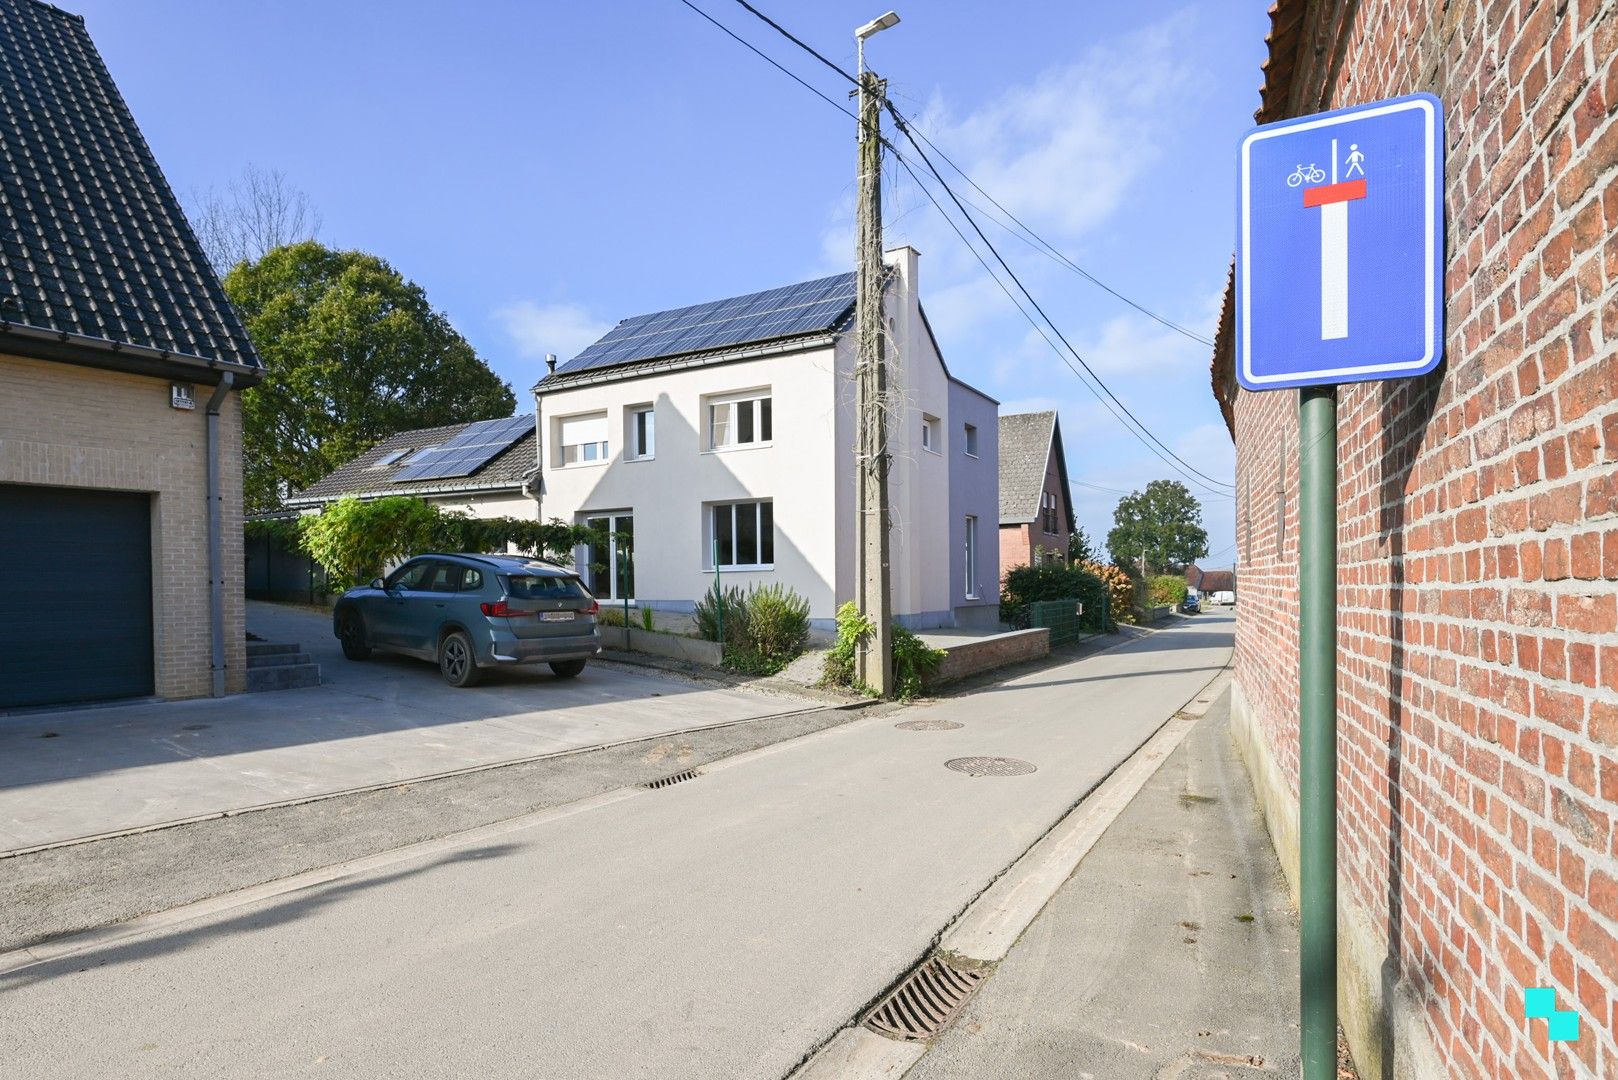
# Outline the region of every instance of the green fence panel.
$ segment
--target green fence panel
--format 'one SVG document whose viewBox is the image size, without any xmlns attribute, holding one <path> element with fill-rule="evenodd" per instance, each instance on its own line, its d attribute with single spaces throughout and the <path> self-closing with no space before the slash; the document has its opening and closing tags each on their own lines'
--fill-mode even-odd
<svg viewBox="0 0 1618 1080">
<path fill-rule="evenodd" d="M 1079 602 L 1074 600 L 1032 602 L 1028 607 L 1030 628 L 1046 627 L 1050 632 L 1050 642 L 1052 646 L 1074 642 L 1082 637 Z"/>
</svg>

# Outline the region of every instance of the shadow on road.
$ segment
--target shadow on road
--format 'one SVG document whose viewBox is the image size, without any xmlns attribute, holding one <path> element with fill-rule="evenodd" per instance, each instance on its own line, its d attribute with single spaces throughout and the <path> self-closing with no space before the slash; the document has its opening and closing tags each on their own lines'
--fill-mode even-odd
<svg viewBox="0 0 1618 1080">
<path fill-rule="evenodd" d="M 508 856 L 522 850 L 523 844 L 505 843 L 457 851 L 411 867 L 376 876 L 349 878 L 296 892 L 220 921 L 198 921 L 173 931 L 90 949 L 0 975 L 0 992 L 42 983 L 64 975 L 171 955 L 231 935 L 285 926 L 309 917 L 356 894 L 460 863 Z"/>
</svg>

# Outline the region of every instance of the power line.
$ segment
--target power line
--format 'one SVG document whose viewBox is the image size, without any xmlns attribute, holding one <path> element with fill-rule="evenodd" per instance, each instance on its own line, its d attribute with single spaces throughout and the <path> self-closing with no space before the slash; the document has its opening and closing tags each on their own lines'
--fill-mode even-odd
<svg viewBox="0 0 1618 1080">
<path fill-rule="evenodd" d="M 922 133 L 917 134 L 956 172 L 1027 235 L 1027 239 L 1001 222 L 1001 226 L 1093 284 L 1143 314 L 1178 333 L 1211 348 L 1214 344 L 1212 340 L 1196 333 L 1160 315 L 1114 289 L 1084 269 L 1038 234 L 1006 208 Z M 736 0 L 742 7 L 847 81 L 857 86 L 855 77 L 745 0 Z M 898 110 L 888 101 L 887 108 L 898 118 Z"/>
<path fill-rule="evenodd" d="M 886 106 L 900 130 L 905 136 L 935 179 L 956 206 L 958 211 L 965 219 L 1005 272 L 1016 285 L 1018 289 L 1039 314 L 1040 318 L 1046 323 L 1081 366 L 1095 385 L 1093 386 L 1084 377 L 1067 359 L 1045 331 L 1022 306 L 966 237 L 910 166 L 908 162 L 891 143 L 884 139 L 884 143 L 889 148 L 917 186 L 928 198 L 985 270 L 1013 303 L 1023 317 L 1029 321 L 1064 362 L 1121 423 L 1157 456 L 1175 469 L 1187 475 L 1188 480 L 1194 475 L 1209 483 L 1226 487 L 1235 486 L 1206 475 L 1183 460 L 1158 439 L 1122 402 L 1089 366 L 1029 292 L 982 231 L 975 220 L 962 203 L 962 199 L 948 184 L 912 134 L 907 120 L 889 101 Z M 736 0 L 740 5 L 824 65 L 857 86 L 857 80 L 846 71 L 757 9 L 745 0 Z M 688 0 L 680 0 L 686 5 L 756 54 L 834 107 L 848 115 L 852 115 L 848 110 L 719 23 Z M 969 183 L 1010 217 L 1017 219 L 971 179 L 966 177 Z M 1213 494 L 1228 498 L 1233 496 L 1211 489 L 1207 489 Z M 950 166 L 965 176 L 964 172 L 951 161 Z M 1073 268 L 1090 277 L 1085 271 L 1072 264 Z M 1108 291 L 1121 298 L 1128 300 L 1109 288 Z M 1131 302 L 1132 305 L 1145 312 L 1147 310 Z M 931 141 L 922 136 L 929 146 Z M 980 213 L 988 213 L 980 209 Z M 1110 405 L 1107 399 L 1111 399 Z"/>
<path fill-rule="evenodd" d="M 1015 285 L 1093 381 L 1144 436 L 1158 447 L 1183 469 L 1209 483 L 1234 488 L 1234 484 L 1227 484 L 1203 473 L 1183 460 L 1156 437 L 1127 407 L 1095 372 L 1071 344 L 1011 269 L 968 212 L 917 141 L 910 135 L 909 126 L 901 114 L 890 105 L 889 111 L 900 131 L 905 136 L 939 184 L 955 204 L 958 210 Z"/>
</svg>

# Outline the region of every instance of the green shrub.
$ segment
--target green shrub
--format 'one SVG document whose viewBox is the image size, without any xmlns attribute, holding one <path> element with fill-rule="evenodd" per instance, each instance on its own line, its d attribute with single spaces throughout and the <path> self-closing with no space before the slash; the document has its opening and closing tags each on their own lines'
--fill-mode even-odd
<svg viewBox="0 0 1618 1080">
<path fill-rule="evenodd" d="M 874 624 L 857 610 L 856 605 L 851 601 L 840 606 L 835 615 L 836 639 L 824 662 L 822 682 L 852 688 L 868 694 L 873 692 L 855 681 L 855 665 L 859 647 L 874 629 Z"/>
<path fill-rule="evenodd" d="M 1056 564 L 1047 564 L 1040 566 L 1017 566 L 1008 571 L 1002 581 L 1000 613 L 1002 621 L 1018 629 L 1026 629 L 1029 624 L 1028 608 L 1031 603 L 1055 600 L 1078 600 L 1085 606 L 1080 628 L 1088 632 L 1104 632 L 1108 630 L 1109 602 L 1108 590 L 1100 577 L 1087 568 Z"/>
<path fill-rule="evenodd" d="M 836 612 L 837 638 L 825 661 L 822 681 L 827 684 L 848 687 L 874 696 L 875 691 L 856 680 L 856 660 L 859 648 L 874 630 L 872 622 L 857 610 L 853 602 L 846 602 Z M 920 693 L 925 677 L 937 670 L 945 655 L 944 650 L 932 648 L 907 629 L 896 625 L 891 628 L 894 669 L 895 697 L 909 699 Z"/>
<path fill-rule="evenodd" d="M 725 588 L 721 594 L 717 587 L 711 586 L 697 603 L 693 612 L 693 618 L 699 638 L 711 641 L 720 641 L 720 627 L 723 626 L 724 636 L 723 644 L 728 647 L 742 642 L 745 636 L 747 612 L 745 591 L 738 587 Z"/>
<path fill-rule="evenodd" d="M 602 605 L 597 615 L 597 620 L 600 625 L 612 627 L 623 627 L 627 625 L 621 606 Z"/>
<path fill-rule="evenodd" d="M 936 671 L 946 655 L 944 650 L 929 646 L 908 629 L 896 625 L 891 628 L 894 669 L 895 694 L 900 700 L 907 700 L 921 693 L 925 677 Z"/>
<path fill-rule="evenodd" d="M 1172 575 L 1164 575 L 1150 578 L 1147 585 L 1147 603 L 1152 606 L 1175 606 L 1185 599 L 1188 591 L 1187 583 L 1182 576 Z"/>
<path fill-rule="evenodd" d="M 640 610 L 640 619 L 642 630 L 651 631 L 655 630 L 655 620 L 653 610 L 649 607 L 642 607 Z"/>
<path fill-rule="evenodd" d="M 747 593 L 744 649 L 755 657 L 759 666 L 769 668 L 769 675 L 778 672 L 804 651 L 809 635 L 809 606 L 807 601 L 793 590 L 778 583 L 751 590 Z"/>
<path fill-rule="evenodd" d="M 400 495 L 365 501 L 348 496 L 327 507 L 322 513 L 296 519 L 300 547 L 325 569 L 334 588 L 341 589 L 364 583 L 380 575 L 388 565 L 427 551 L 468 552 L 504 551 L 509 546 L 522 553 L 568 564 L 576 547 L 600 539 L 599 532 L 557 520 L 541 522 L 509 518 L 480 519 L 442 510 L 416 497 Z"/>
</svg>

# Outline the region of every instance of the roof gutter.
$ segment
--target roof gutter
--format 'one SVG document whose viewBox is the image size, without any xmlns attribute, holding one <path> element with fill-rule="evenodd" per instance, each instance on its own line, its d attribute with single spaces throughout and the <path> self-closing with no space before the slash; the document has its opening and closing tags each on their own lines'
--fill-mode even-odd
<svg viewBox="0 0 1618 1080">
<path fill-rule="evenodd" d="M 261 367 L 206 358 L 201 356 L 0 320 L 0 350 L 28 358 L 48 360 L 148 376 L 215 384 L 228 372 L 238 389 L 257 384 L 265 376 Z"/>
<path fill-rule="evenodd" d="M 207 514 L 211 637 L 211 658 L 212 696 L 223 697 L 226 691 L 226 666 L 224 628 L 224 601 L 221 473 L 218 432 L 220 408 L 235 384 L 235 372 L 223 371 L 219 383 L 206 404 Z"/>
</svg>

